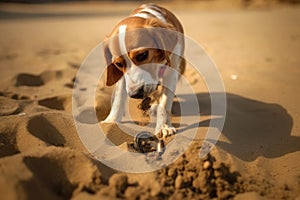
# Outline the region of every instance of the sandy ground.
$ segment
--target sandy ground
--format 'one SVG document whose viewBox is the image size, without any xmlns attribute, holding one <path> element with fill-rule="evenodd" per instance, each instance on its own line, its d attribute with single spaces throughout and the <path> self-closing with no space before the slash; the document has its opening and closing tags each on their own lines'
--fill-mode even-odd
<svg viewBox="0 0 300 200">
<path fill-rule="evenodd" d="M 184 76 L 195 86 L 201 112 L 196 138 L 191 146 L 176 162 L 165 168 L 151 173 L 132 174 L 115 171 L 98 162 L 87 152 L 77 134 L 72 113 L 72 93 L 74 78 L 79 67 L 87 55 L 110 31 L 119 20 L 137 5 L 133 3 L 72 4 L 26 5 L 0 4 L 0 182 L 0 192 L 3 199 L 114 199 L 118 198 L 139 199 L 300 199 L 300 112 L 299 108 L 300 60 L 300 7 L 295 5 L 267 4 L 256 1 L 251 5 L 231 4 L 227 3 L 192 3 L 183 5 L 179 3 L 165 3 L 182 21 L 187 35 L 202 45 L 218 66 L 227 94 L 227 115 L 221 137 L 211 153 L 205 159 L 199 159 L 198 153 L 212 117 L 210 111 L 210 97 L 201 78 L 188 69 Z M 103 119 L 109 111 L 110 95 L 108 88 L 97 96 L 98 119 Z M 112 125 L 105 128 L 112 140 L 119 141 L 117 135 L 122 132 Z"/>
</svg>

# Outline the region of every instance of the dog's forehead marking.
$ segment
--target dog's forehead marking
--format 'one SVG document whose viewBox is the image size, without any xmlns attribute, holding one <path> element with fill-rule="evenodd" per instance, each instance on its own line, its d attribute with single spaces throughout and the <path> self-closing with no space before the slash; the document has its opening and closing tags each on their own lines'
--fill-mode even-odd
<svg viewBox="0 0 300 200">
<path fill-rule="evenodd" d="M 161 20 L 161 21 L 165 23 L 167 22 L 165 18 L 161 13 L 160 9 L 158 7 L 150 6 L 148 7 L 146 7 L 141 10 L 137 13 L 132 16 L 134 16 L 143 18 L 147 18 L 151 17 L 148 15 L 150 14 Z"/>
<path fill-rule="evenodd" d="M 119 28 L 119 33 L 118 37 L 119 41 L 119 47 L 122 55 L 125 55 L 123 56 L 127 55 L 126 42 L 125 43 L 126 31 L 127 25 L 121 25 Z"/>
<path fill-rule="evenodd" d="M 132 61 L 128 54 L 128 52 L 126 46 L 126 33 L 127 25 L 124 24 L 119 27 L 119 36 L 118 34 L 119 44 L 120 52 L 124 59 L 126 64 L 127 68 L 131 66 L 132 65 Z"/>
</svg>

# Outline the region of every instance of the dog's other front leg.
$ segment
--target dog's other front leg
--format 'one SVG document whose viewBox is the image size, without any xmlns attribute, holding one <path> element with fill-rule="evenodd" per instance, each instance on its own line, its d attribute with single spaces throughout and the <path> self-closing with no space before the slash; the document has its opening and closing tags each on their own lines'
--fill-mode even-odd
<svg viewBox="0 0 300 200">
<path fill-rule="evenodd" d="M 120 122 L 124 114 L 125 108 L 125 106 L 124 106 L 127 96 L 125 82 L 125 78 L 123 77 L 117 82 L 116 86 L 113 101 L 111 109 L 109 114 L 105 120 L 102 122 Z"/>
<path fill-rule="evenodd" d="M 171 122 L 170 117 L 176 86 L 178 78 L 178 73 L 175 69 L 170 69 L 166 71 L 165 76 L 163 82 L 163 91 L 159 104 L 157 108 L 157 119 L 156 123 L 155 134 L 159 136 L 165 137 L 169 135 L 172 135 L 176 133 L 176 129 L 172 126 Z"/>
</svg>

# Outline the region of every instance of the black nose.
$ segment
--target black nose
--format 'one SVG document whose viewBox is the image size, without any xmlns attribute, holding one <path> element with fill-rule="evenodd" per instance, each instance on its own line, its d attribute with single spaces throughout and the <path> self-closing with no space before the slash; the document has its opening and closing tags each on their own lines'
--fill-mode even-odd
<svg viewBox="0 0 300 200">
<path fill-rule="evenodd" d="M 144 97 L 144 89 L 142 85 L 141 87 L 135 90 L 135 91 L 128 95 L 132 98 L 139 99 L 145 98 Z"/>
</svg>

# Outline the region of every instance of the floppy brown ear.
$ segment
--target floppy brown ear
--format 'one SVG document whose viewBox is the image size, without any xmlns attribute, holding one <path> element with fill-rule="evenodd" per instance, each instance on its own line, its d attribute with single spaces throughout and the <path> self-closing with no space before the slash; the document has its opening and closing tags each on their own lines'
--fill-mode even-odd
<svg viewBox="0 0 300 200">
<path fill-rule="evenodd" d="M 120 80 L 123 75 L 124 74 L 113 65 L 115 64 L 110 64 L 107 68 L 107 73 L 106 84 L 107 86 L 111 86 L 113 85 Z"/>
<path fill-rule="evenodd" d="M 104 48 L 104 54 L 106 61 L 107 65 L 106 72 L 107 70 L 106 83 L 107 86 L 111 86 L 115 84 L 118 80 L 120 80 L 123 75 L 123 71 L 122 73 L 119 69 L 118 70 L 112 62 L 112 55 L 107 45 Z"/>
</svg>

